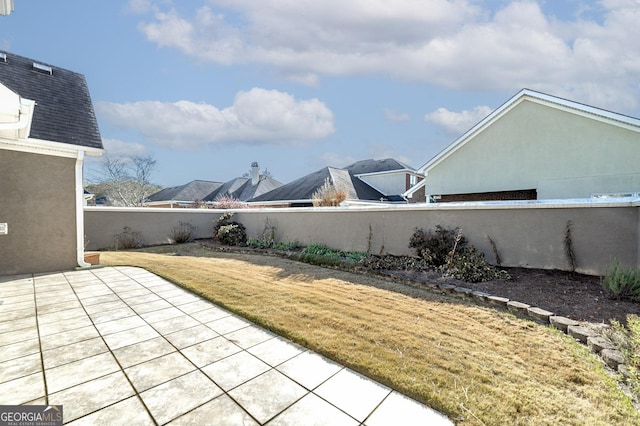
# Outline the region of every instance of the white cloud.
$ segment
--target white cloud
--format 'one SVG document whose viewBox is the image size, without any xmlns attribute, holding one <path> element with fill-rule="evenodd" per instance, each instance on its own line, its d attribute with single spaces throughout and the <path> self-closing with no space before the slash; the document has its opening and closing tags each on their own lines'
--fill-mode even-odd
<svg viewBox="0 0 640 426">
<path fill-rule="evenodd" d="M 622 110 L 638 107 L 640 91 L 637 81 L 640 63 L 640 8 L 637 0 L 602 0 L 589 7 L 589 13 L 585 15 L 583 2 L 574 3 L 573 21 L 545 15 L 538 1 L 530 0 L 500 2 L 497 10 L 488 9 L 487 3 L 474 0 L 431 0 L 428 7 L 416 0 L 353 0 L 346 2 L 339 0 L 284 2 L 280 0 L 209 0 L 191 16 L 184 16 L 160 2 L 154 5 L 154 11 L 139 27 L 148 39 L 160 46 L 174 48 L 194 57 L 225 65 L 254 63 L 271 65 L 285 76 L 315 86 L 322 75 L 381 74 L 459 89 L 503 90 L 512 93 L 524 87 L 564 95 L 581 102 Z"/>
<path fill-rule="evenodd" d="M 119 156 L 143 156 L 149 154 L 149 150 L 145 145 L 138 143 L 125 142 L 120 140 L 103 138 L 102 140 L 103 144 L 105 150 L 108 155 Z"/>
<path fill-rule="evenodd" d="M 391 109 L 385 109 L 383 113 L 384 113 L 384 117 L 386 120 L 398 122 L 409 121 L 411 116 L 407 113 L 401 113 Z"/>
<path fill-rule="evenodd" d="M 445 108 L 440 108 L 424 116 L 425 120 L 441 126 L 448 134 L 459 135 L 468 130 L 492 112 L 494 110 L 487 106 L 477 106 L 471 110 L 465 110 L 458 112 L 450 111 Z"/>
<path fill-rule="evenodd" d="M 120 104 L 104 102 L 95 104 L 99 116 L 115 127 L 135 130 L 148 140 L 159 145 L 175 148 L 194 148 L 202 145 L 240 143 L 251 144 L 294 144 L 325 137 L 334 132 L 334 120 L 332 111 L 323 103 L 317 99 L 297 100 L 290 94 L 272 90 L 254 88 L 246 92 L 242 91 L 237 93 L 232 106 L 221 109 L 212 105 L 187 101 L 170 102 L 146 101 Z"/>
</svg>

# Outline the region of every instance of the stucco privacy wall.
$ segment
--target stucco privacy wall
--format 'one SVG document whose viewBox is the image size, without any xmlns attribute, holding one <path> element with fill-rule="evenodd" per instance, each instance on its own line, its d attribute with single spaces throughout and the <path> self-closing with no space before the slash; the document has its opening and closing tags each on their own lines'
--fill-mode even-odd
<svg viewBox="0 0 640 426">
<path fill-rule="evenodd" d="M 0 223 L 8 223 L 8 235 L 0 235 L 0 276 L 7 275 L 72 269 L 77 266 L 76 259 L 76 236 L 74 232 L 76 228 L 75 181 L 75 159 L 58 157 L 14 151 L 2 150 L 0 154 Z"/>
<path fill-rule="evenodd" d="M 538 199 L 589 198 L 593 193 L 608 192 L 636 192 L 640 186 L 640 176 L 637 165 L 640 136 L 638 132 L 530 101 L 526 99 L 488 126 L 453 153 L 427 171 L 427 193 L 432 194 L 474 193 L 511 190 L 538 189 Z"/>
<path fill-rule="evenodd" d="M 469 241 L 484 253 L 490 262 L 496 262 L 489 237 L 494 241 L 504 266 L 569 270 L 569 263 L 565 253 L 565 239 L 567 223 L 571 222 L 571 236 L 578 272 L 601 275 L 614 258 L 624 265 L 636 267 L 640 265 L 638 240 L 640 229 L 639 206 L 630 202 L 594 206 L 582 203 L 559 205 L 542 204 L 487 205 L 472 207 L 468 205 L 438 205 L 385 208 L 251 209 L 238 211 L 235 220 L 245 224 L 249 238 L 259 238 L 268 223 L 276 228 L 276 240 L 282 242 L 298 241 L 303 244 L 320 243 L 342 250 L 365 251 L 369 250 L 373 253 L 409 254 L 408 241 L 415 228 L 434 229 L 436 225 L 461 228 Z M 85 231 L 90 242 L 89 249 L 105 248 L 114 245 L 114 235 L 127 226 L 141 233 L 146 244 L 160 244 L 168 241 L 167 235 L 172 227 L 180 221 L 190 222 L 198 227 L 197 238 L 210 237 L 213 222 L 223 211 L 180 209 L 117 209 L 90 207 L 85 209 Z"/>
</svg>

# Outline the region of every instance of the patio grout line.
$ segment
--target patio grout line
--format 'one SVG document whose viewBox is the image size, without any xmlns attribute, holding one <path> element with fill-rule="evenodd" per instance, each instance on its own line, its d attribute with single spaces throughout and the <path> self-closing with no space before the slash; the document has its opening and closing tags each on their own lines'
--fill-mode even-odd
<svg viewBox="0 0 640 426">
<path fill-rule="evenodd" d="M 46 376 L 46 371 L 44 363 L 44 358 L 42 344 L 42 340 L 40 332 L 40 324 L 38 318 L 38 310 L 36 288 L 36 280 L 34 275 L 31 275 L 31 278 L 33 290 L 33 294 L 34 312 L 36 324 L 36 329 L 38 337 L 38 342 L 40 361 L 42 372 L 42 376 L 44 388 L 44 393 L 45 401 L 46 405 L 49 405 L 49 394 Z"/>
</svg>

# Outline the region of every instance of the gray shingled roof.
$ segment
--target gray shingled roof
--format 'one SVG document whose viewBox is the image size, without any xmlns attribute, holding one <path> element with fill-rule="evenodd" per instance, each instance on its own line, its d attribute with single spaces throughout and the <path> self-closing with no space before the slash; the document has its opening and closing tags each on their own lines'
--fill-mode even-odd
<svg viewBox="0 0 640 426">
<path fill-rule="evenodd" d="M 202 200 L 209 194 L 216 189 L 223 185 L 219 182 L 204 181 L 202 180 L 196 180 L 180 186 L 165 188 L 149 196 L 148 202 L 175 201 L 194 202 L 198 200 Z"/>
<path fill-rule="evenodd" d="M 221 186 L 210 193 L 203 198 L 203 201 L 214 201 L 220 196 L 231 196 L 250 179 L 240 177 L 239 178 L 235 178 L 222 184 Z"/>
<path fill-rule="evenodd" d="M 0 60 L 0 83 L 7 87 L 23 98 L 34 100 L 36 104 L 33 115 L 30 138 L 65 143 L 80 146 L 103 149 L 103 147 L 91 99 L 85 77 L 81 74 L 47 64 L 42 64 L 51 68 L 51 74 L 34 70 L 33 64 L 41 62 L 6 52 L 6 62 Z"/>
<path fill-rule="evenodd" d="M 386 158 L 388 159 L 376 160 L 370 159 L 358 161 L 343 168 L 349 170 L 354 175 L 380 172 L 396 170 L 414 170 L 414 169 L 392 158 Z"/>
</svg>

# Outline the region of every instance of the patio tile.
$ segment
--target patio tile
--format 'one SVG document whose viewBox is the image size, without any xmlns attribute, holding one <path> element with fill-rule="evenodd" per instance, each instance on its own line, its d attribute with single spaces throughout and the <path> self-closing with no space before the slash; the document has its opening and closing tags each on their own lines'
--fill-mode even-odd
<svg viewBox="0 0 640 426">
<path fill-rule="evenodd" d="M 178 331 L 199 325 L 199 322 L 188 316 L 184 315 L 177 317 L 172 318 L 162 321 L 158 322 L 154 322 L 152 325 L 157 331 L 163 334 L 166 334 Z"/>
<path fill-rule="evenodd" d="M 132 305 L 137 305 L 143 303 L 147 303 L 157 301 L 163 299 L 161 297 L 147 290 L 143 290 L 147 293 L 143 294 L 139 294 L 134 296 L 124 296 L 119 292 L 118 294 L 127 304 Z"/>
<path fill-rule="evenodd" d="M 197 366 L 202 367 L 238 352 L 242 350 L 241 348 L 229 341 L 222 336 L 196 344 L 180 351 Z"/>
<path fill-rule="evenodd" d="M 172 285 L 166 289 L 154 289 L 154 293 L 166 299 L 170 297 L 174 297 L 188 295 L 193 295 L 189 291 L 185 290 L 174 285 Z"/>
<path fill-rule="evenodd" d="M 16 405 L 25 403 L 45 396 L 44 381 L 42 372 L 37 372 L 37 373 L 22 377 L 6 382 L 0 384 L 0 405 Z"/>
<path fill-rule="evenodd" d="M 352 426 L 358 426 L 360 423 L 342 411 L 312 393 L 309 393 L 269 423 L 269 426 L 284 426 L 293 425 L 318 426 Z M 406 423 L 392 421 L 385 425 L 405 425 Z M 422 426 L 426 423 L 420 423 Z"/>
<path fill-rule="evenodd" d="M 60 333 L 65 332 L 84 327 L 88 326 L 92 326 L 92 323 L 88 316 L 85 315 L 45 324 L 40 324 L 39 329 L 41 338 L 47 336 Z"/>
<path fill-rule="evenodd" d="M 367 426 L 385 426 L 391 424 L 413 425 L 417 426 L 426 424 L 436 426 L 453 426 L 453 423 L 446 417 L 426 406 L 393 391 L 371 415 L 364 423 Z"/>
<path fill-rule="evenodd" d="M 31 294 L 9 295 L 3 295 L 1 300 L 2 300 L 4 305 L 9 305 L 17 303 L 21 303 L 28 302 L 33 303 L 34 299 L 34 297 L 32 293 Z"/>
<path fill-rule="evenodd" d="M 81 308 L 82 306 L 79 300 L 75 299 L 76 300 L 71 300 L 55 304 L 51 304 L 42 306 L 38 306 L 38 315 L 69 310 L 77 308 Z"/>
<path fill-rule="evenodd" d="M 256 345 L 246 350 L 271 366 L 276 366 L 290 359 L 306 350 L 279 337 L 276 337 Z"/>
<path fill-rule="evenodd" d="M 48 336 L 46 339 L 42 339 L 41 342 L 42 350 L 47 350 L 94 338 L 100 335 L 93 325 L 88 326 Z"/>
<path fill-rule="evenodd" d="M 35 315 L 28 317 L 19 319 L 15 319 L 10 321 L 4 321 L 0 322 L 0 333 L 2 333 L 15 330 L 19 330 L 25 328 L 32 328 L 36 326 L 36 319 Z"/>
<path fill-rule="evenodd" d="M 313 352 L 305 352 L 276 367 L 276 369 L 310 390 L 314 389 L 344 368 L 344 367 L 329 360 Z"/>
<path fill-rule="evenodd" d="M 149 302 L 137 303 L 136 304 L 130 303 L 130 307 L 138 314 L 142 314 L 172 307 L 172 305 L 163 299 L 158 300 Z"/>
<path fill-rule="evenodd" d="M 16 343 L 27 340 L 30 340 L 38 337 L 38 332 L 36 327 L 31 327 L 18 330 L 0 333 L 0 346 Z"/>
<path fill-rule="evenodd" d="M 114 309 L 106 309 L 88 314 L 95 324 L 117 320 L 129 317 L 136 316 L 136 314 L 130 307 L 125 306 Z"/>
<path fill-rule="evenodd" d="M 237 317 L 233 316 L 229 316 L 213 321 L 205 323 L 209 327 L 220 334 L 224 334 L 232 332 L 248 326 L 252 325 L 249 321 L 242 320 Z"/>
<path fill-rule="evenodd" d="M 64 320 L 81 316 L 86 316 L 85 310 L 80 307 L 75 308 L 67 309 L 59 311 L 46 313 L 41 314 L 38 310 L 38 322 L 40 326 L 46 325 Z"/>
<path fill-rule="evenodd" d="M 111 334 L 135 328 L 140 327 L 148 325 L 143 319 L 138 316 L 130 316 L 114 320 L 108 321 L 95 324 L 96 329 L 97 328 L 101 335 L 105 336 Z"/>
<path fill-rule="evenodd" d="M 305 389 L 275 370 L 270 370 L 264 374 L 230 391 L 229 395 L 234 399 L 255 418 L 261 423 L 265 423 L 270 419 L 274 417 L 307 393 Z"/>
<path fill-rule="evenodd" d="M 36 298 L 36 302 L 38 309 L 48 305 L 53 305 L 58 304 L 64 302 L 72 302 L 78 300 L 78 297 L 72 292 L 63 292 L 65 293 L 58 294 L 44 295 Z"/>
<path fill-rule="evenodd" d="M 161 336 L 151 327 L 146 325 L 141 327 L 135 328 L 104 336 L 104 338 L 108 346 L 113 350 Z"/>
<path fill-rule="evenodd" d="M 38 337 L 33 339 L 27 340 L 16 343 L 0 346 L 0 362 L 2 362 L 29 355 L 36 353 L 39 353 L 40 349 L 39 341 Z"/>
<path fill-rule="evenodd" d="M 84 310 L 90 315 L 106 311 L 114 310 L 118 309 L 127 308 L 127 304 L 120 300 L 116 300 L 107 302 L 91 305 L 85 305 Z"/>
<path fill-rule="evenodd" d="M 31 308 L 35 308 L 35 304 L 33 300 L 29 301 L 25 301 L 12 303 L 3 303 L 0 307 L 0 314 L 11 311 L 20 310 Z"/>
<path fill-rule="evenodd" d="M 122 372 L 118 371 L 108 375 L 92 380 L 56 393 L 50 394 L 49 399 L 49 404 L 53 405 L 64 404 L 64 421 L 68 422 L 123 400 L 134 395 L 134 391 Z"/>
<path fill-rule="evenodd" d="M 113 293 L 109 289 L 109 293 L 97 295 L 92 293 L 84 295 L 78 295 L 78 297 L 81 301 L 83 306 L 87 306 L 109 302 L 121 301 L 120 300 L 117 295 Z"/>
<path fill-rule="evenodd" d="M 219 386 L 227 391 L 236 387 L 247 381 L 252 379 L 269 370 L 270 366 L 261 361 L 247 352 L 242 351 L 206 366 L 201 370 L 206 374 Z"/>
<path fill-rule="evenodd" d="M 200 371 L 194 371 L 192 372 L 163 384 L 150 389 L 140 394 L 140 396 L 154 418 L 159 424 L 163 424 L 181 415 L 186 413 L 220 395 L 223 392 Z"/>
<path fill-rule="evenodd" d="M 41 371 L 41 362 L 39 353 L 35 353 L 0 363 L 0 383 L 11 381 L 16 379 L 36 373 Z"/>
<path fill-rule="evenodd" d="M 148 389 L 158 385 L 195 370 L 196 367 L 178 352 L 174 352 L 125 369 L 126 374 L 138 392 L 142 392 Z"/>
<path fill-rule="evenodd" d="M 103 353 L 108 352 L 108 348 L 102 339 L 98 337 L 97 338 L 89 339 L 52 349 L 43 351 L 42 356 L 44 361 L 45 369 L 50 369 L 65 364 Z"/>
<path fill-rule="evenodd" d="M 152 425 L 156 425 L 149 415 L 144 406 L 137 396 L 132 396 L 98 411 L 78 419 L 67 424 L 75 426 L 110 426 L 116 424 L 141 426 Z"/>
<path fill-rule="evenodd" d="M 206 323 L 230 316 L 231 315 L 228 311 L 215 307 L 209 307 L 208 309 L 202 310 L 196 312 L 190 313 L 191 316 L 202 323 Z M 182 311 L 184 305 L 179 307 Z"/>
<path fill-rule="evenodd" d="M 126 300 L 137 297 L 144 296 L 154 296 L 154 293 L 147 289 L 141 286 L 138 288 L 130 288 L 132 286 L 126 286 L 130 289 L 126 290 L 118 290 L 118 296 L 124 300 Z"/>
<path fill-rule="evenodd" d="M 186 295 L 167 297 L 165 297 L 165 300 L 177 307 L 181 305 L 191 303 L 200 299 L 199 297 L 191 294 L 186 294 Z"/>
<path fill-rule="evenodd" d="M 157 337 L 114 350 L 113 353 L 123 368 L 138 364 L 170 353 L 175 351 L 175 348 L 162 337 Z"/>
<path fill-rule="evenodd" d="M 245 349 L 274 338 L 274 334 L 267 332 L 260 328 L 254 325 L 226 334 L 225 337 L 232 342 Z"/>
<path fill-rule="evenodd" d="M 186 315 L 181 311 L 173 306 L 168 308 L 146 313 L 140 314 L 140 316 L 146 321 L 150 323 L 159 322 L 168 319 L 176 317 Z"/>
<path fill-rule="evenodd" d="M 364 421 L 369 415 L 391 391 L 391 389 L 356 373 L 347 369 L 343 369 L 334 376 L 318 387 L 314 392 L 321 397 L 353 417 L 360 421 Z"/>
<path fill-rule="evenodd" d="M 189 303 L 180 305 L 179 309 L 184 312 L 188 314 L 192 314 L 212 308 L 211 302 L 206 301 L 201 299 L 201 300 L 196 301 Z M 231 314 L 226 314 L 229 315 Z"/>
<path fill-rule="evenodd" d="M 29 308 L 9 311 L 0 311 L 0 317 L 1 321 L 11 321 L 26 318 L 32 316 L 34 316 L 36 311 L 33 307 Z"/>
<path fill-rule="evenodd" d="M 219 336 L 219 334 L 204 325 L 200 324 L 193 327 L 174 332 L 163 336 L 178 348 L 181 349 Z"/>
<path fill-rule="evenodd" d="M 48 391 L 52 393 L 101 377 L 120 370 L 120 368 L 111 353 L 103 353 L 73 362 L 45 370 L 45 374 Z"/>
<path fill-rule="evenodd" d="M 247 414 L 242 408 L 226 395 L 222 395 L 188 413 L 168 423 L 173 426 L 198 426 L 212 423 L 212 419 L 218 419 L 226 425 L 258 426 L 258 423 Z"/>
</svg>

